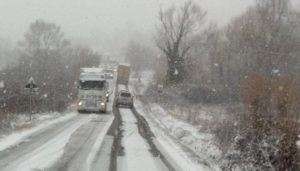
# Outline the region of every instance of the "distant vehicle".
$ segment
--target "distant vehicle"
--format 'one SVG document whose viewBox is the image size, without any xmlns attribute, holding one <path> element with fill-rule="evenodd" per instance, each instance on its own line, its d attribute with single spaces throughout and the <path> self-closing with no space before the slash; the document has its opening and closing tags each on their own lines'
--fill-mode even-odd
<svg viewBox="0 0 300 171">
<path fill-rule="evenodd" d="M 78 89 L 79 87 L 78 94 L 78 111 L 79 113 L 88 112 L 102 112 L 106 113 L 107 109 L 107 102 L 109 98 L 110 93 L 108 89 L 109 85 L 105 78 L 105 76 L 102 72 L 102 69 L 98 68 L 82 68 L 81 70 L 80 77 L 78 83 Z"/>
<path fill-rule="evenodd" d="M 118 67 L 117 82 L 117 84 L 121 84 L 128 85 L 130 73 L 130 65 L 124 64 L 120 64 Z"/>
<path fill-rule="evenodd" d="M 106 79 L 113 79 L 114 77 L 114 70 L 112 69 L 104 69 L 103 72 L 105 75 Z"/>
<path fill-rule="evenodd" d="M 120 90 L 117 95 L 116 98 L 116 106 L 118 107 L 122 106 L 126 106 L 132 108 L 133 108 L 134 103 L 133 100 L 134 97 L 129 91 L 125 90 Z"/>
</svg>

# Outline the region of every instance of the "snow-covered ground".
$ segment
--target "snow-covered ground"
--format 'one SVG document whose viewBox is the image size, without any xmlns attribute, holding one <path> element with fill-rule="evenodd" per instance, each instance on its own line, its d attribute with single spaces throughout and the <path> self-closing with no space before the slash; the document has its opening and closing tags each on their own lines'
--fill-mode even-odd
<svg viewBox="0 0 300 171">
<path fill-rule="evenodd" d="M 222 155 L 221 151 L 215 143 L 216 141 L 214 134 L 208 133 L 200 132 L 201 125 L 195 126 L 176 118 L 163 108 L 163 107 L 156 103 L 143 103 L 137 99 L 135 101 L 135 106 L 138 112 L 145 117 L 156 137 L 155 142 L 156 145 L 169 161 L 175 165 L 177 170 L 200 171 L 221 170 L 218 165 L 218 163 Z M 142 95 L 150 84 L 152 83 L 152 78 L 153 72 L 149 71 L 142 73 L 143 79 L 139 82 L 133 79 L 130 88 L 131 91 L 138 95 Z M 205 120 L 210 120 L 209 115 L 203 111 L 199 117 Z"/>
<path fill-rule="evenodd" d="M 180 170 L 197 171 L 201 171 L 220 170 L 216 164 L 214 159 L 221 157 L 221 152 L 214 143 L 214 137 L 210 134 L 200 133 L 196 128 L 189 124 L 176 119 L 166 113 L 159 105 L 155 104 L 151 104 L 147 107 L 136 99 L 135 104 L 136 109 L 145 117 L 151 128 L 154 132 L 157 141 L 157 145 L 161 151 L 165 150 L 166 153 L 173 162 L 173 163 L 177 163 L 177 168 L 180 168 Z"/>
<path fill-rule="evenodd" d="M 88 156 L 85 163 L 85 169 L 86 171 L 90 171 L 94 161 L 96 160 L 97 154 L 100 149 L 102 144 L 103 144 L 104 138 L 108 130 L 112 123 L 114 118 L 112 116 L 105 124 L 100 133 L 99 133 L 97 138 L 91 149 L 91 151 Z"/>
<path fill-rule="evenodd" d="M 29 153 L 28 153 L 17 160 L 11 162 L 10 167 L 4 169 L 7 170 L 14 170 L 31 171 L 33 168 L 38 170 L 42 170 L 50 166 L 56 161 L 57 161 L 62 154 L 63 154 L 65 145 L 67 144 L 73 132 L 79 128 L 82 125 L 90 121 L 96 116 L 94 115 L 90 115 L 90 116 L 80 120 L 79 121 L 74 123 L 69 127 L 58 134 L 46 143 L 39 147 Z"/>
<path fill-rule="evenodd" d="M 1 151 L 12 146 L 17 144 L 22 140 L 27 137 L 39 131 L 46 129 L 50 126 L 57 123 L 62 122 L 64 122 L 76 116 L 76 114 L 74 113 L 58 114 L 60 113 L 46 113 L 42 114 L 37 114 L 33 115 L 31 120 L 29 120 L 29 116 L 27 115 L 18 115 L 14 120 L 10 122 L 12 132 L 9 133 L 11 134 L 1 135 L 0 142 L 0 151 Z M 16 127 L 20 129 L 16 130 L 15 129 Z"/>
<path fill-rule="evenodd" d="M 150 152 L 150 147 L 147 143 L 145 139 L 139 134 L 138 126 L 137 125 L 137 121 L 130 109 L 120 109 L 121 117 L 122 115 L 123 125 L 123 133 L 122 144 L 125 150 L 125 156 L 123 157 L 119 157 L 119 163 L 118 165 L 120 169 L 117 170 L 128 171 L 164 171 L 168 170 L 166 166 L 164 166 L 164 165 L 158 157 L 153 156 Z"/>
</svg>

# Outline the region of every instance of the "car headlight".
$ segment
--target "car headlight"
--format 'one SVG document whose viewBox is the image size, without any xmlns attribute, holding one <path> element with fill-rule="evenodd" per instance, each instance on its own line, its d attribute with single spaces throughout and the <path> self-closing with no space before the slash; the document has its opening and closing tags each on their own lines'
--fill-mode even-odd
<svg viewBox="0 0 300 171">
<path fill-rule="evenodd" d="M 105 103 L 103 102 L 100 103 L 101 106 L 105 106 Z"/>
<path fill-rule="evenodd" d="M 110 94 L 106 93 L 106 97 L 110 96 L 108 95 Z"/>
</svg>

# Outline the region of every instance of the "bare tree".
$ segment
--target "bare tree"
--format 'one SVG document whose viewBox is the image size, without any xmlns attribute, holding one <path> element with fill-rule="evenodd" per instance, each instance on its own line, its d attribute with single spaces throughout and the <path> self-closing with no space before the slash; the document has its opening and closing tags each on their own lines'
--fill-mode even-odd
<svg viewBox="0 0 300 171">
<path fill-rule="evenodd" d="M 189 1 L 179 8 L 172 7 L 165 10 L 161 10 L 159 14 L 159 23 L 157 36 L 156 40 L 156 44 L 159 49 L 164 53 L 166 57 L 168 62 L 167 83 L 177 83 L 181 82 L 184 78 L 184 69 L 185 57 L 191 47 L 191 44 L 189 44 L 189 39 L 192 34 L 196 31 L 203 22 L 206 13 L 197 5 L 191 1 Z"/>
</svg>

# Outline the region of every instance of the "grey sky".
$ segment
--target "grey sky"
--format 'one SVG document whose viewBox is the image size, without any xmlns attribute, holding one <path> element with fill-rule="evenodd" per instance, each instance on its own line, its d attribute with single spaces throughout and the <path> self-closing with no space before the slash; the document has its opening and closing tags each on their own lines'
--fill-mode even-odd
<svg viewBox="0 0 300 171">
<path fill-rule="evenodd" d="M 142 37 L 145 39 L 150 39 L 154 32 L 157 19 L 157 14 L 160 7 L 164 8 L 174 4 L 180 4 L 186 0 L 0 0 L 0 37 L 10 39 L 13 43 L 23 38 L 23 34 L 28 28 L 30 23 L 38 19 L 43 19 L 61 26 L 63 31 L 67 37 L 76 41 L 89 44 L 98 50 L 114 54 L 118 54 L 126 42 L 131 38 Z M 213 21 L 221 25 L 226 24 L 232 17 L 241 13 L 251 4 L 252 0 L 194 0 L 198 3 L 208 12 L 207 21 Z"/>
</svg>

